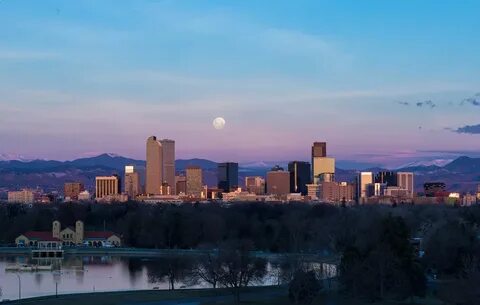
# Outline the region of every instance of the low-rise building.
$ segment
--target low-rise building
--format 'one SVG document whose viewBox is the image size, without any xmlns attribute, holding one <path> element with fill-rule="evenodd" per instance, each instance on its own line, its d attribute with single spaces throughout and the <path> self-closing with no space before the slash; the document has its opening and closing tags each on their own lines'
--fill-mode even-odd
<svg viewBox="0 0 480 305">
<path fill-rule="evenodd" d="M 30 190 L 24 189 L 25 190 L 17 191 L 12 191 L 8 192 L 8 203 L 15 203 L 30 204 L 34 203 L 35 199 L 34 192 Z"/>
<path fill-rule="evenodd" d="M 121 246 L 122 244 L 120 236 L 110 231 L 84 231 L 84 222 L 80 221 L 75 222 L 75 227 L 66 227 L 62 231 L 60 221 L 54 221 L 52 224 L 52 231 L 29 231 L 19 236 L 15 239 L 15 244 L 19 247 L 53 248 L 58 248 L 61 246 L 80 246 L 78 245 L 97 247 L 105 246 L 109 245 L 114 246 Z"/>
</svg>

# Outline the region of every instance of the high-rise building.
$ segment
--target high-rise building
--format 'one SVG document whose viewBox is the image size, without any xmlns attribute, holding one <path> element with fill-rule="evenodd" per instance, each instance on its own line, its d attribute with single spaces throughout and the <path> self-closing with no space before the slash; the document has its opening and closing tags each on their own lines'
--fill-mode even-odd
<svg viewBox="0 0 480 305">
<path fill-rule="evenodd" d="M 146 185 L 145 190 L 146 194 L 159 195 L 161 194 L 161 187 L 163 180 L 163 151 L 161 142 L 157 140 L 156 136 L 152 136 L 147 139 L 146 148 Z"/>
<path fill-rule="evenodd" d="M 446 196 L 446 184 L 442 182 L 426 182 L 428 183 L 424 183 L 424 192 L 426 197 Z"/>
<path fill-rule="evenodd" d="M 397 186 L 397 173 L 392 171 L 381 171 L 375 175 L 375 183 L 387 184 L 387 186 Z"/>
<path fill-rule="evenodd" d="M 218 188 L 225 192 L 229 192 L 237 189 L 239 185 L 238 182 L 238 163 L 230 162 L 226 162 L 224 163 L 219 163 L 217 168 Z"/>
<path fill-rule="evenodd" d="M 7 197 L 8 195 L 8 203 L 17 203 L 30 204 L 34 203 L 35 199 L 34 193 L 30 190 L 24 189 L 25 190 L 17 191 L 9 191 Z"/>
<path fill-rule="evenodd" d="M 128 165 L 126 166 L 125 167 L 124 190 L 127 195 L 132 199 L 136 198 L 141 193 L 140 180 L 139 173 L 138 173 L 133 165 Z"/>
<path fill-rule="evenodd" d="M 282 167 L 276 166 L 271 171 L 267 172 L 266 179 L 267 194 L 272 195 L 286 195 L 290 193 L 290 174 L 288 171 L 284 171 Z"/>
<path fill-rule="evenodd" d="M 307 184 L 311 184 L 311 168 L 310 163 L 301 161 L 293 161 L 288 164 L 288 170 L 290 173 L 290 193 L 300 193 L 305 196 L 308 192 L 307 188 Z"/>
<path fill-rule="evenodd" d="M 265 180 L 263 177 L 257 176 L 248 176 L 250 177 L 245 177 L 245 187 L 247 191 L 247 192 L 252 193 L 257 195 L 261 195 L 265 194 Z"/>
<path fill-rule="evenodd" d="M 354 185 L 343 182 L 339 183 L 335 182 L 322 182 L 318 184 L 318 191 L 317 196 L 319 200 L 325 202 L 340 203 L 345 202 L 345 203 L 353 201 L 354 197 Z"/>
<path fill-rule="evenodd" d="M 114 175 L 110 176 L 97 176 L 95 180 L 96 180 L 96 191 L 95 196 L 97 200 L 103 198 L 107 196 L 112 196 L 120 194 L 121 190 L 120 180 L 118 176 Z"/>
<path fill-rule="evenodd" d="M 315 185 L 321 182 L 333 182 L 335 173 L 335 158 L 327 158 L 327 151 L 326 142 L 314 142 L 312 148 L 312 180 Z"/>
<path fill-rule="evenodd" d="M 184 176 L 177 176 L 175 177 L 176 183 L 176 195 L 186 195 L 187 193 L 187 186 L 186 177 Z"/>
<path fill-rule="evenodd" d="M 397 185 L 403 189 L 407 190 L 410 198 L 414 198 L 414 174 L 411 172 L 398 172 L 397 175 Z"/>
<path fill-rule="evenodd" d="M 357 183 L 357 200 L 359 203 L 364 201 L 364 199 L 368 198 L 368 185 L 373 183 L 373 173 L 371 172 L 362 172 L 358 174 Z"/>
<path fill-rule="evenodd" d="M 167 183 L 170 188 L 171 194 L 176 194 L 175 187 L 176 189 L 175 176 L 176 172 L 175 165 L 175 141 L 167 139 L 160 140 L 162 147 L 162 151 L 163 173 L 162 175 L 163 179 L 162 183 Z"/>
<path fill-rule="evenodd" d="M 188 166 L 186 169 L 186 194 L 193 197 L 200 198 L 202 195 L 203 189 L 204 191 L 203 186 L 202 169 L 198 166 Z"/>
<path fill-rule="evenodd" d="M 84 187 L 83 183 L 77 182 L 68 182 L 64 184 L 64 196 L 67 200 L 67 198 L 71 200 L 79 200 L 78 195 L 85 190 Z"/>
</svg>

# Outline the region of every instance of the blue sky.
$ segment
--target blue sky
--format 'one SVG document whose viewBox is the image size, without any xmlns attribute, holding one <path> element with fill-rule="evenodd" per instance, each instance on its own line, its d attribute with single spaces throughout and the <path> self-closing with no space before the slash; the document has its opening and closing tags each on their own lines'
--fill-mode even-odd
<svg viewBox="0 0 480 305">
<path fill-rule="evenodd" d="M 67 159 L 104 152 L 113 152 L 137 158 L 144 157 L 145 139 L 150 135 L 177 140 L 177 157 L 204 157 L 220 161 L 227 159 L 241 161 L 307 159 L 311 141 L 326 140 L 332 155 L 342 159 L 388 163 L 402 163 L 415 158 L 438 157 L 459 151 L 468 153 L 480 150 L 480 94 L 480 41 L 478 37 L 480 1 L 199 1 L 26 1 L 0 0 L 0 153 L 16 153 L 31 157 Z M 224 116 L 228 124 L 223 131 L 214 130 L 211 123 L 216 116 Z"/>
</svg>

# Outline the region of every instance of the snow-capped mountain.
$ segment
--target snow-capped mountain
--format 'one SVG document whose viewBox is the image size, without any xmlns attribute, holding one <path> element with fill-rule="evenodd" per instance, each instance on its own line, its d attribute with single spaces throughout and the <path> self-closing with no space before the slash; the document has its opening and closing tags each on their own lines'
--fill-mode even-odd
<svg viewBox="0 0 480 305">
<path fill-rule="evenodd" d="M 434 159 L 432 160 L 424 160 L 412 162 L 405 164 L 401 166 L 397 167 L 397 169 L 406 168 L 416 167 L 423 166 L 423 167 L 434 166 L 442 167 L 450 163 L 456 159 Z"/>
<path fill-rule="evenodd" d="M 21 155 L 15 154 L 4 153 L 0 153 L 0 161 L 17 161 L 28 162 L 34 160 L 25 157 Z"/>
</svg>

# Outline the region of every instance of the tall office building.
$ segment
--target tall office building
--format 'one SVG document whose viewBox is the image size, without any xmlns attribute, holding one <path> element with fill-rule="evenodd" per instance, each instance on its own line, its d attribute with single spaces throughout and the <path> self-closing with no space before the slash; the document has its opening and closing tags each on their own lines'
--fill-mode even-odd
<svg viewBox="0 0 480 305">
<path fill-rule="evenodd" d="M 8 203 L 17 203 L 30 204 L 34 203 L 35 199 L 34 193 L 30 190 L 24 189 L 25 190 L 17 191 L 9 191 L 7 197 L 8 195 Z"/>
<path fill-rule="evenodd" d="M 188 166 L 186 169 L 186 193 L 188 196 L 192 196 L 198 198 L 202 196 L 203 189 L 203 185 L 202 170 L 199 166 Z"/>
<path fill-rule="evenodd" d="M 230 162 L 223 163 L 219 163 L 218 166 L 217 171 L 218 185 L 218 189 L 220 189 L 224 192 L 229 192 L 238 188 L 238 163 Z"/>
<path fill-rule="evenodd" d="M 146 148 L 146 185 L 145 190 L 146 194 L 161 195 L 161 187 L 163 180 L 163 151 L 161 142 L 157 140 L 156 136 L 152 136 L 147 139 Z"/>
<path fill-rule="evenodd" d="M 119 176 L 114 175 L 112 176 L 97 176 L 96 179 L 96 199 L 101 199 L 107 196 L 116 195 L 120 194 L 121 189 Z"/>
<path fill-rule="evenodd" d="M 141 193 L 140 180 L 139 173 L 138 173 L 133 165 L 128 165 L 126 166 L 125 167 L 124 188 L 125 193 L 132 199 L 136 198 Z"/>
<path fill-rule="evenodd" d="M 257 176 L 248 176 L 250 177 L 245 177 L 245 187 L 247 191 L 247 192 L 252 193 L 258 195 L 264 195 L 265 193 L 265 180 L 263 177 Z"/>
<path fill-rule="evenodd" d="M 293 161 L 288 164 L 288 170 L 290 173 L 290 193 L 300 193 L 305 196 L 308 192 L 307 188 L 307 184 L 311 184 L 311 167 L 310 163 L 306 162 L 298 161 Z"/>
<path fill-rule="evenodd" d="M 68 182 L 64 184 L 64 196 L 65 198 L 69 198 L 71 200 L 78 200 L 78 198 L 79 194 L 85 190 L 83 183 L 77 182 Z"/>
<path fill-rule="evenodd" d="M 408 196 L 411 198 L 415 197 L 414 196 L 414 174 L 411 172 L 398 172 L 397 175 L 397 185 L 403 189 L 407 190 L 408 192 Z"/>
<path fill-rule="evenodd" d="M 170 188 L 171 194 L 176 194 L 175 187 L 176 189 L 175 176 L 176 171 L 175 168 L 175 141 L 167 139 L 160 140 L 162 147 L 162 154 L 163 152 L 162 159 L 163 165 L 162 169 L 163 173 L 162 175 L 163 179 L 162 183 L 167 183 Z"/>
<path fill-rule="evenodd" d="M 272 195 L 286 195 L 290 193 L 290 174 L 288 171 L 284 171 L 282 167 L 276 166 L 271 171 L 267 172 L 266 178 L 266 182 L 267 194 Z"/>
<path fill-rule="evenodd" d="M 186 177 L 180 175 L 175 177 L 176 183 L 176 195 L 185 195 L 187 194 L 187 190 Z"/>
<path fill-rule="evenodd" d="M 388 171 L 384 171 L 377 173 L 375 176 L 375 183 L 387 184 L 387 186 L 397 186 L 397 174 L 396 172 Z"/>
<path fill-rule="evenodd" d="M 357 200 L 359 203 L 365 199 L 368 198 L 368 185 L 372 184 L 374 180 L 373 177 L 373 173 L 371 172 L 362 172 L 358 174 L 357 183 Z"/>
<path fill-rule="evenodd" d="M 327 151 L 326 142 L 314 142 L 312 148 L 312 180 L 315 185 L 321 182 L 333 182 L 335 173 L 335 158 L 327 158 Z"/>
</svg>

